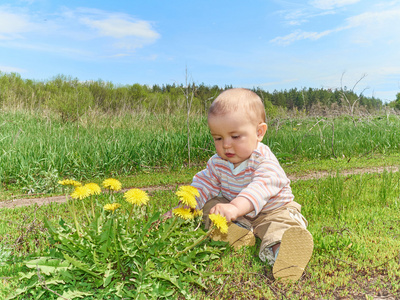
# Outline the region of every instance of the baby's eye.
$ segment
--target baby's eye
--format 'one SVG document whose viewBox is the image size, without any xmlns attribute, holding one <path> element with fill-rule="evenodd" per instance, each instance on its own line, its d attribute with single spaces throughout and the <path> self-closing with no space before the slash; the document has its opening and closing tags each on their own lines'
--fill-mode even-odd
<svg viewBox="0 0 400 300">
<path fill-rule="evenodd" d="M 214 141 L 220 141 L 222 139 L 219 137 L 214 137 Z"/>
<path fill-rule="evenodd" d="M 238 135 L 236 135 L 231 137 L 234 139 L 238 139 L 240 136 Z"/>
</svg>

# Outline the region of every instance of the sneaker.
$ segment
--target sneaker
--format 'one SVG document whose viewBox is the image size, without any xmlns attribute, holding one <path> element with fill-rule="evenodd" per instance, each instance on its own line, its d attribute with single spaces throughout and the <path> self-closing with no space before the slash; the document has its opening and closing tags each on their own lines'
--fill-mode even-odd
<svg viewBox="0 0 400 300">
<path fill-rule="evenodd" d="M 311 257 L 313 250 L 313 239 L 311 234 L 305 228 L 296 226 L 288 229 L 284 232 L 279 250 L 279 253 L 273 266 L 273 275 L 276 280 L 287 281 L 297 281 L 302 275 Z"/>
<path fill-rule="evenodd" d="M 252 231 L 244 228 L 233 223 L 229 223 L 228 226 L 228 232 L 225 234 L 220 233 L 219 230 L 214 230 L 211 236 L 213 240 L 218 241 L 222 241 L 227 242 L 237 250 L 238 249 L 243 246 L 253 246 L 255 243 L 255 237 Z"/>
<path fill-rule="evenodd" d="M 259 251 L 259 257 L 263 262 L 267 262 L 270 266 L 273 266 L 275 262 L 277 256 L 277 252 L 275 256 L 272 249 L 272 247 L 265 247 Z"/>
</svg>

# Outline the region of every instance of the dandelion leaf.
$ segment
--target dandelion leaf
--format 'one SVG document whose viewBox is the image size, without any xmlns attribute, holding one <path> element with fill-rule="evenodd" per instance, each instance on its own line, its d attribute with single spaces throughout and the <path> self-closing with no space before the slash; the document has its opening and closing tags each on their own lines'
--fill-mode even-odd
<svg viewBox="0 0 400 300">
<path fill-rule="evenodd" d="M 33 276 L 37 275 L 37 273 L 35 270 L 34 272 L 30 272 L 26 273 L 19 272 L 19 280 L 27 279 L 31 279 Z"/>
<path fill-rule="evenodd" d="M 85 296 L 90 296 L 94 294 L 92 293 L 86 292 L 82 292 L 77 290 L 73 291 L 71 290 L 67 290 L 69 291 L 64 291 L 61 297 L 58 297 L 57 300 L 71 299 L 80 298 L 85 298 Z"/>
<path fill-rule="evenodd" d="M 66 254 L 64 254 L 64 258 L 68 261 L 74 266 L 79 269 L 95 277 L 100 278 L 102 277 L 98 274 L 90 270 L 89 266 L 82 262 Z"/>
<path fill-rule="evenodd" d="M 106 287 L 110 284 L 115 273 L 115 270 L 112 269 L 112 264 L 108 264 L 108 268 L 105 273 L 104 275 L 103 282 L 103 286 Z"/>
<path fill-rule="evenodd" d="M 140 235 L 139 241 L 141 241 L 143 237 L 147 232 L 147 231 L 151 226 L 154 222 L 158 220 L 161 214 L 162 213 L 158 212 L 156 213 L 149 219 L 147 223 L 144 227 L 142 231 L 141 236 Z"/>
<path fill-rule="evenodd" d="M 70 263 L 64 260 L 56 259 L 51 259 L 42 257 L 42 258 L 37 259 L 26 262 L 25 265 L 29 268 L 34 269 L 38 268 L 43 273 L 46 275 L 50 275 L 60 270 L 66 270 L 70 268 L 71 267 Z"/>
<path fill-rule="evenodd" d="M 183 296 L 187 299 L 193 299 L 191 295 L 184 289 L 184 287 L 179 279 L 179 276 L 173 276 L 169 274 L 165 273 L 161 273 L 159 272 L 157 273 L 153 273 L 152 272 L 151 277 L 165 280 L 169 282 L 174 285 Z"/>
</svg>

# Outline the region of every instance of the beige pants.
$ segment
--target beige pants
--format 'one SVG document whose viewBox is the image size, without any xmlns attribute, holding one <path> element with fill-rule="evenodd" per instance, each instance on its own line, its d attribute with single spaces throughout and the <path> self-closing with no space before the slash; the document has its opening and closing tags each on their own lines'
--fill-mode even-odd
<svg viewBox="0 0 400 300">
<path fill-rule="evenodd" d="M 252 218 L 245 216 L 238 218 L 236 222 L 253 229 L 253 233 L 262 240 L 260 249 L 264 249 L 266 247 L 270 247 L 280 242 L 285 231 L 292 226 L 301 226 L 306 228 L 308 224 L 306 220 L 301 213 L 301 205 L 294 201 L 271 211 L 260 212 L 256 217 Z M 212 207 L 219 203 L 229 203 L 230 201 L 223 197 L 216 197 L 206 202 L 203 208 L 203 220 L 207 229 L 210 225 L 210 221 L 208 217 L 210 211 Z"/>
</svg>

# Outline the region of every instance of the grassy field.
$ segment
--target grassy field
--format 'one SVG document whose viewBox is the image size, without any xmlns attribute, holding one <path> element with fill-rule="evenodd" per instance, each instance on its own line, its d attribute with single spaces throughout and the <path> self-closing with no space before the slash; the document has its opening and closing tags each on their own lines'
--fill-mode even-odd
<svg viewBox="0 0 400 300">
<path fill-rule="evenodd" d="M 187 295 L 178 292 L 174 297 L 201 299 L 373 299 L 377 297 L 400 297 L 400 172 L 388 172 L 352 175 L 344 175 L 346 170 L 388 166 L 400 166 L 400 119 L 392 115 L 358 119 L 355 127 L 350 118 L 307 118 L 270 121 L 268 134 L 264 141 L 275 152 L 289 176 L 300 178 L 291 183 L 297 201 L 303 206 L 303 213 L 309 221 L 309 230 L 313 234 L 315 246 L 313 256 L 304 275 L 298 282 L 287 284 L 273 280 L 271 269 L 258 258 L 257 245 L 236 251 L 224 245 L 214 244 L 208 240 L 202 245 L 213 248 L 224 249 L 222 255 L 205 266 L 203 272 L 215 274 L 205 277 L 201 284 L 191 284 Z M 190 122 L 191 160 L 190 168 L 187 147 L 186 121 L 184 116 L 122 115 L 115 118 L 104 116 L 84 116 L 78 123 L 64 123 L 50 116 L 18 112 L 3 111 L 0 115 L 0 183 L 0 199 L 7 200 L 16 195 L 25 197 L 29 191 L 36 197 L 63 193 L 58 180 L 68 178 L 100 183 L 106 177 L 118 178 L 125 187 L 159 187 L 150 192 L 149 212 L 165 212 L 176 204 L 175 190 L 178 184 L 189 184 L 193 175 L 202 168 L 213 149 L 204 118 L 193 116 Z M 71 203 L 0 209 L 0 275 L 1 281 L 0 298 L 4 298 L 20 286 L 19 272 L 28 272 L 23 262 L 44 254 L 53 246 L 49 241 L 44 218 L 56 225 L 60 217 L 70 224 L 74 222 L 71 212 Z M 86 221 L 82 205 L 90 206 L 86 200 L 77 204 L 78 219 L 83 225 Z M 45 288 L 46 293 L 43 299 L 63 299 Z M 312 178 L 307 175 L 327 170 L 329 176 Z M 108 202 L 108 197 L 99 196 L 97 200 L 100 207 Z M 51 285 L 51 289 L 59 293 L 63 290 Z M 88 295 L 86 299 L 99 299 Z M 109 295 L 103 299 L 115 299 Z"/>
<path fill-rule="evenodd" d="M 109 116 L 96 114 L 83 116 L 77 123 L 66 123 L 45 113 L 43 114 L 0 111 L 0 181 L 5 185 L 22 185 L 27 192 L 53 192 L 58 178 L 73 177 L 79 180 L 133 174 L 151 170 L 163 169 L 170 170 L 189 165 L 188 140 L 185 115 L 130 114 Z M 360 157 L 373 157 L 377 154 L 388 156 L 398 154 L 400 149 L 400 118 L 396 115 L 388 116 L 371 116 L 358 120 L 355 126 L 350 118 L 345 117 L 335 118 L 289 118 L 269 121 L 269 128 L 264 141 L 283 163 L 297 163 L 303 161 L 345 158 L 347 162 Z M 203 164 L 214 151 L 212 139 L 208 132 L 205 117 L 194 115 L 190 119 L 190 164 Z"/>
</svg>

